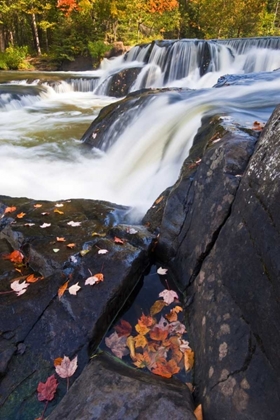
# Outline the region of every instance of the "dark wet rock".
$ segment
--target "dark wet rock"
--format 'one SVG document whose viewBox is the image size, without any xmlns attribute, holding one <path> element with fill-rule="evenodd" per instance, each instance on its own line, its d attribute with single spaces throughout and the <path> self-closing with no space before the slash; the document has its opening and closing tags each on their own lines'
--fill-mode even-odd
<svg viewBox="0 0 280 420">
<path fill-rule="evenodd" d="M 137 67 L 132 67 L 121 70 L 108 77 L 104 83 L 106 83 L 106 92 L 103 92 L 103 85 L 102 83 L 95 93 L 101 93 L 110 96 L 114 97 L 119 98 L 125 97 L 129 92 L 131 88 L 142 68 L 141 64 Z"/>
<path fill-rule="evenodd" d="M 0 279 L 1 292 L 11 291 L 10 284 L 14 279 L 32 273 L 45 278 L 29 285 L 25 294 L 17 297 L 14 292 L 0 295 L 0 307 L 1 339 L 0 343 L 2 380 L 0 386 L 0 417 L 9 420 L 27 420 L 37 418 L 42 411 L 42 404 L 37 399 L 36 390 L 39 382 L 45 382 L 48 376 L 54 373 L 53 360 L 58 357 L 78 355 L 78 369 L 71 381 L 78 377 L 107 329 L 136 285 L 141 279 L 150 262 L 148 255 L 152 246 L 153 236 L 147 232 L 143 226 L 124 225 L 113 231 L 120 222 L 125 223 L 128 208 L 107 203 L 85 200 L 62 201 L 63 207 L 56 207 L 54 202 L 40 201 L 42 208 L 34 208 L 35 200 L 1 197 L 0 242 L 0 257 L 16 249 L 23 253 L 25 266 L 17 267 L 22 273 L 17 272 L 14 264 L 8 260 L 0 259 L 1 274 Z M 69 280 L 69 287 L 79 282 L 81 288 L 75 297 L 67 291 L 58 299 L 58 288 Z M 102 273 L 105 281 L 93 286 L 85 285 L 85 279 L 97 273 Z M 49 413 L 64 394 L 66 381 L 61 380 L 57 398 L 50 404 Z M 17 211 L 4 214 L 5 206 L 17 206 Z M 125 239 L 122 244 L 114 243 L 116 232 Z M 66 224 L 70 221 L 80 222 L 80 226 L 74 227 Z M 100 249 L 108 249 L 108 254 L 97 254 Z M 21 212 L 26 213 L 21 220 L 15 216 Z M 66 242 L 57 242 L 57 237 L 64 237 Z M 66 247 L 70 243 L 76 244 L 73 249 Z M 42 229 L 43 223 L 51 223 L 48 227 Z M 133 228 L 133 234 L 129 233 L 129 228 Z M 27 227 L 26 223 L 36 223 Z"/>
<path fill-rule="evenodd" d="M 94 65 L 94 61 L 92 57 L 90 56 L 75 56 L 72 61 L 68 60 L 63 60 L 60 65 L 58 69 L 60 71 L 81 71 L 92 70 Z M 100 63 L 95 63 L 98 64 Z"/>
<path fill-rule="evenodd" d="M 130 368 L 113 358 L 103 354 L 94 358 L 84 370 L 61 402 L 48 418 L 48 420 L 90 420 L 107 418 L 112 420 L 129 419 L 147 420 L 169 419 L 173 418 L 177 420 L 196 420 L 193 411 L 193 404 L 190 391 L 187 386 L 174 380 L 167 380 L 146 374 L 138 370 Z"/>
<path fill-rule="evenodd" d="M 130 48 L 130 47 L 124 45 L 123 42 L 119 41 L 114 43 L 113 48 L 112 48 L 107 52 L 104 55 L 105 58 L 109 59 L 111 58 L 120 56 L 127 52 Z"/>
</svg>

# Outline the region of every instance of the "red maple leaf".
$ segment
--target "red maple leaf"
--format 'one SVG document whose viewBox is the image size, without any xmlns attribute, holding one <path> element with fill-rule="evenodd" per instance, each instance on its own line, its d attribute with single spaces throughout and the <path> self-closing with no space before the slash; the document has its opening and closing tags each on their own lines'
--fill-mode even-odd
<svg viewBox="0 0 280 420">
<path fill-rule="evenodd" d="M 54 374 L 49 377 L 48 377 L 46 382 L 45 383 L 39 382 L 37 389 L 38 395 L 38 400 L 41 401 L 51 401 L 54 397 L 58 384 L 58 382 Z"/>
</svg>

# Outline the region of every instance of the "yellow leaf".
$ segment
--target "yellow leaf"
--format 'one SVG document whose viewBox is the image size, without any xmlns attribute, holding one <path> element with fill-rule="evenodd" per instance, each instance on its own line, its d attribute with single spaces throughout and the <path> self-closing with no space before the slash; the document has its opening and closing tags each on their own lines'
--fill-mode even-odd
<svg viewBox="0 0 280 420">
<path fill-rule="evenodd" d="M 144 348 L 148 343 L 148 342 L 145 336 L 141 334 L 139 334 L 135 337 L 134 338 L 135 346 L 136 348 L 140 347 Z"/>
<path fill-rule="evenodd" d="M 127 339 L 126 344 L 130 351 L 130 356 L 133 360 L 135 357 L 135 349 L 134 338 L 131 336 L 130 335 Z"/>
<path fill-rule="evenodd" d="M 184 364 L 186 372 L 192 369 L 194 362 L 194 352 L 190 349 L 186 349 L 186 351 L 184 353 Z"/>
<path fill-rule="evenodd" d="M 140 334 L 142 335 L 146 335 L 150 330 L 150 328 L 149 328 L 144 325 L 140 324 L 136 324 L 135 326 L 135 330 Z"/>
<path fill-rule="evenodd" d="M 197 420 L 203 420 L 203 418 L 202 405 L 200 405 L 202 404 L 198 405 L 194 411 L 194 414 Z"/>
<path fill-rule="evenodd" d="M 166 303 L 162 300 L 157 300 L 157 302 L 156 300 L 150 309 L 150 315 L 152 316 L 160 312 L 166 305 Z"/>
<path fill-rule="evenodd" d="M 56 213 L 60 214 L 60 215 L 64 214 L 64 212 L 57 209 L 57 208 L 53 211 Z"/>
</svg>

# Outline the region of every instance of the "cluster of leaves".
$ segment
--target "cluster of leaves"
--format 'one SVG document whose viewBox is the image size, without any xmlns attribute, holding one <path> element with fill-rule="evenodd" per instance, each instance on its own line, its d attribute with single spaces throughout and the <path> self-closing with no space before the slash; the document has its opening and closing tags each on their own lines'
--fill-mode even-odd
<svg viewBox="0 0 280 420">
<path fill-rule="evenodd" d="M 48 403 L 54 399 L 57 388 L 59 384 L 54 374 L 47 378 L 46 383 L 40 382 L 37 387 L 38 400 L 46 403 L 44 410 L 41 416 L 37 420 L 43 420 L 46 409 L 47 409 Z M 70 377 L 72 377 L 76 370 L 78 366 L 77 361 L 77 356 L 71 360 L 66 356 L 62 357 L 64 358 L 59 357 L 54 360 L 55 371 L 59 377 L 67 380 L 67 392 L 69 388 L 69 383 Z"/>
<path fill-rule="evenodd" d="M 146 368 L 153 373 L 163 377 L 170 378 L 184 368 L 187 371 L 191 370 L 194 362 L 194 354 L 184 336 L 186 329 L 179 319 L 182 308 L 176 292 L 172 290 L 165 289 L 159 295 L 162 299 L 156 300 L 150 309 L 147 315 L 143 313 L 134 327 L 128 321 L 121 319 L 118 325 L 114 327 L 115 331 L 107 337 L 105 339 L 106 346 L 111 350 L 113 354 L 119 358 L 129 355 L 134 365 L 138 368 Z"/>
</svg>

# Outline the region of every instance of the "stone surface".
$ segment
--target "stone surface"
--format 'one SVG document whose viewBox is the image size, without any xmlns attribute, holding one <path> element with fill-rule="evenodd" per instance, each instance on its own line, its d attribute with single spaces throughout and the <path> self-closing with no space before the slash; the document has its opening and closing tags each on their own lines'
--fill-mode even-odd
<svg viewBox="0 0 280 420">
<path fill-rule="evenodd" d="M 185 385 L 174 380 L 167 380 L 146 374 L 138 370 L 130 368 L 113 358 L 104 354 L 93 359 L 73 385 L 68 393 L 48 418 L 48 420 L 92 420 L 103 419 L 118 420 L 122 419 L 129 420 L 137 419 L 142 420 L 174 419 L 179 420 L 195 420 L 192 398 L 189 388 Z"/>
<path fill-rule="evenodd" d="M 0 294 L 0 350 L 1 354 L 0 417 L 6 420 L 28 420 L 37 418 L 42 411 L 42 404 L 37 399 L 36 390 L 39 382 L 45 382 L 48 376 L 54 373 L 53 359 L 66 355 L 72 358 L 78 354 L 78 369 L 71 381 L 78 377 L 109 326 L 144 273 L 150 262 L 148 255 L 154 237 L 141 226 L 137 226 L 137 233 L 132 236 L 129 232 L 130 225 L 123 224 L 117 227 L 120 222 L 125 222 L 128 208 L 90 200 L 82 200 L 62 201 L 63 207 L 56 207 L 56 203 L 40 201 L 42 208 L 34 208 L 35 201 L 26 199 L 13 199 L 1 196 L 0 243 L 0 285 L 2 294 Z M 10 284 L 14 279 L 31 273 L 45 277 L 35 283 L 31 283 L 25 294 L 18 296 L 11 290 Z M 1 258 L 15 249 L 23 252 L 25 265 L 16 267 L 11 261 Z M 58 289 L 69 279 L 69 287 L 79 282 L 81 288 L 75 297 L 67 291 L 58 299 Z M 97 273 L 102 273 L 105 281 L 93 286 L 85 285 L 85 279 Z M 65 394 L 66 381 L 62 380 L 59 387 L 58 400 Z M 17 207 L 16 211 L 4 214 L 5 208 L 12 205 Z M 114 238 L 117 233 L 123 238 L 123 244 L 114 243 Z M 70 221 L 81 222 L 80 226 L 73 227 L 66 224 Z M 108 254 L 98 254 L 99 249 L 108 249 Z M 57 242 L 57 237 L 64 237 L 66 242 Z M 68 243 L 75 243 L 74 249 L 66 247 Z M 42 228 L 43 223 L 51 223 L 50 227 Z M 21 213 L 26 214 L 20 219 L 15 216 Z M 49 412 L 53 409 L 55 403 L 50 403 Z M 26 223 L 35 223 L 35 226 L 25 226 Z M 83 251 L 87 250 L 86 254 L 82 256 Z"/>
</svg>

